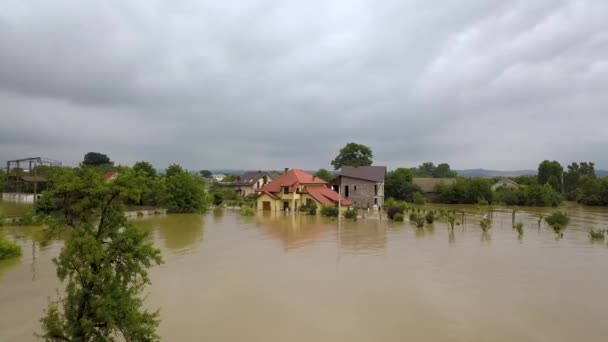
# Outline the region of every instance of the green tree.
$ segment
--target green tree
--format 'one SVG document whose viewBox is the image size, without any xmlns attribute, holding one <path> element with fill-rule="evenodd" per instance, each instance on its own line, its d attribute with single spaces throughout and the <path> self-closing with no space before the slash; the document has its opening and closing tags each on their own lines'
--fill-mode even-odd
<svg viewBox="0 0 608 342">
<path fill-rule="evenodd" d="M 568 200 L 579 200 L 581 196 L 580 188 L 585 180 L 585 179 L 590 178 L 594 179 L 596 176 L 594 167 L 594 163 L 590 162 L 584 162 L 578 163 L 574 162 L 567 166 L 568 171 L 564 172 L 564 189 L 565 195 Z"/>
<path fill-rule="evenodd" d="M 454 178 L 458 177 L 456 172 L 451 170 L 450 165 L 446 163 L 442 163 L 437 165 L 437 166 L 432 174 L 433 178 Z"/>
<path fill-rule="evenodd" d="M 204 178 L 210 178 L 212 177 L 212 173 L 208 170 L 202 170 L 198 173 Z"/>
<path fill-rule="evenodd" d="M 162 262 L 160 251 L 152 246 L 143 232 L 128 222 L 123 213 L 122 202 L 139 197 L 138 183 L 142 180 L 132 171 L 124 172 L 112 182 L 105 182 L 99 174 L 92 169 L 66 171 L 56 178 L 53 188 L 43 195 L 52 206 L 50 231 L 56 234 L 67 231 L 70 237 L 65 243 L 60 255 L 54 261 L 57 266 L 57 275 L 62 282 L 66 282 L 65 296 L 57 301 L 51 302 L 42 320 L 42 338 L 46 341 L 113 341 L 117 340 L 136 341 L 159 341 L 156 331 L 159 321 L 159 313 L 144 309 L 140 293 L 150 281 L 146 269 Z"/>
<path fill-rule="evenodd" d="M 144 175 L 151 177 L 155 177 L 157 176 L 157 172 L 155 168 L 154 168 L 152 164 L 146 161 L 138 161 L 140 162 L 136 162 L 133 166 L 133 170 L 136 172 L 142 172 L 146 174 Z"/>
<path fill-rule="evenodd" d="M 327 170 L 322 168 L 323 169 L 319 169 L 315 174 L 315 176 L 320 178 L 324 180 L 329 182 L 330 181 L 334 178 L 334 176 L 331 172 Z"/>
<path fill-rule="evenodd" d="M 551 185 L 555 190 L 561 193 L 561 187 L 563 175 L 563 168 L 559 162 L 555 161 L 550 161 L 546 160 L 539 164 L 538 173 L 538 184 L 542 185 L 547 184 Z"/>
<path fill-rule="evenodd" d="M 434 173 L 436 172 L 436 168 L 433 162 L 425 162 L 417 167 L 415 172 L 416 176 L 421 177 L 434 177 Z"/>
<path fill-rule="evenodd" d="M 440 186 L 438 190 L 439 192 L 439 199 L 441 203 L 464 204 L 473 204 L 486 201 L 491 203 L 493 199 L 493 193 L 491 189 L 491 183 L 489 179 L 481 178 L 462 178 L 457 180 L 452 184 Z"/>
<path fill-rule="evenodd" d="M 397 168 L 397 169 L 388 173 L 385 179 L 385 194 L 387 198 L 393 198 L 397 200 L 404 200 L 409 202 L 413 201 L 413 194 L 421 191 L 419 187 L 413 184 L 413 175 L 411 169 L 401 168 Z"/>
<path fill-rule="evenodd" d="M 87 152 L 89 153 L 85 154 L 84 159 L 82 163 L 82 166 L 97 166 L 108 165 L 108 164 L 112 165 L 113 163 L 107 155 L 105 154 L 100 153 L 96 152 Z"/>
<path fill-rule="evenodd" d="M 178 171 L 176 166 L 172 172 L 166 172 L 171 175 L 166 177 L 164 187 L 166 192 L 164 200 L 165 206 L 169 212 L 176 213 L 193 213 L 205 211 L 208 203 L 205 191 L 204 181 L 199 177 L 183 171 Z"/>
<path fill-rule="evenodd" d="M 341 169 L 344 166 L 368 166 L 372 165 L 373 159 L 373 155 L 372 150 L 368 147 L 364 145 L 351 142 L 344 146 L 340 151 L 338 155 L 331 163 L 335 170 Z"/>
<path fill-rule="evenodd" d="M 183 173 L 185 172 L 181 165 L 173 163 L 174 164 L 170 164 L 165 171 L 165 175 L 166 177 L 170 177 L 177 174 Z"/>
</svg>

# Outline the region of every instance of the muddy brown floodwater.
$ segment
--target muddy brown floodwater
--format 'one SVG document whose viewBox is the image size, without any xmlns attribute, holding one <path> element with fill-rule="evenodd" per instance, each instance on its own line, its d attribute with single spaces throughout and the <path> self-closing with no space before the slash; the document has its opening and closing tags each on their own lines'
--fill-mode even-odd
<svg viewBox="0 0 608 342">
<path fill-rule="evenodd" d="M 396 223 L 383 220 L 333 221 L 319 217 L 272 215 L 241 217 L 233 210 L 216 211 L 203 215 L 175 215 L 135 220 L 162 251 L 166 263 L 151 270 L 152 285 L 146 289 L 148 307 L 161 309 L 160 334 L 165 341 L 448 341 L 605 341 L 608 334 L 608 299 L 606 295 L 608 280 L 608 250 L 606 242 L 591 242 L 587 227 L 607 228 L 608 210 L 571 206 L 567 209 L 573 219 L 560 240 L 544 223 L 539 230 L 537 222 L 538 211 L 518 210 L 516 219 L 525 223 L 524 236 L 520 239 L 511 227 L 511 213 L 495 212 L 493 226 L 488 234 L 482 234 L 476 217 L 468 217 L 466 225 L 457 226 L 451 234 L 442 221 L 418 230 L 407 222 Z M 56 296 L 60 286 L 51 259 L 59 253 L 62 243 L 58 241 L 42 244 L 40 228 L 4 227 L 4 234 L 22 245 L 24 254 L 20 259 L 0 262 L 0 341 L 33 341 L 48 298 Z"/>
</svg>

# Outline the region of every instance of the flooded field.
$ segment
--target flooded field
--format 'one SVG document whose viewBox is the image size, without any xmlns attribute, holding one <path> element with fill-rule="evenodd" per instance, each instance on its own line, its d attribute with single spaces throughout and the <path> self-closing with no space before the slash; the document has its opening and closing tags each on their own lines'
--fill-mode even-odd
<svg viewBox="0 0 608 342">
<path fill-rule="evenodd" d="M 511 227 L 512 217 L 509 211 L 495 212 L 493 228 L 483 235 L 478 224 L 479 218 L 471 216 L 451 233 L 442 221 L 419 230 L 407 222 L 399 223 L 382 220 L 335 221 L 319 217 L 272 215 L 242 217 L 230 210 L 216 211 L 203 215 L 175 215 L 135 220 L 162 250 L 165 263 L 151 270 L 152 285 L 147 290 L 147 306 L 161 309 L 160 334 L 165 341 L 552 341 L 604 341 L 608 335 L 606 286 L 608 282 L 608 250 L 606 242 L 591 242 L 588 227 L 608 228 L 608 209 L 570 206 L 571 222 L 561 239 L 545 224 L 538 228 L 538 215 L 551 209 L 534 211 L 518 210 L 515 218 L 526 225 L 521 239 Z M 59 253 L 61 242 L 43 243 L 41 228 L 5 227 L 0 229 L 24 248 L 20 260 L 0 262 L 0 341 L 33 341 L 48 298 L 56 296 L 60 286 L 51 259 Z M 473 212 L 475 207 L 453 207 Z"/>
</svg>

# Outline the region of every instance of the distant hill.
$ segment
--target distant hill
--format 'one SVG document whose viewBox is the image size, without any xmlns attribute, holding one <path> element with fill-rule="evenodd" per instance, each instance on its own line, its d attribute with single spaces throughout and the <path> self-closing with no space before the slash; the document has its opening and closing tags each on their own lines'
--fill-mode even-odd
<svg viewBox="0 0 608 342">
<path fill-rule="evenodd" d="M 513 177 L 525 175 L 534 175 L 538 172 L 535 170 L 521 170 L 509 171 L 489 170 L 483 169 L 454 170 L 461 176 L 466 177 L 482 177 L 486 178 L 501 177 Z"/>
</svg>

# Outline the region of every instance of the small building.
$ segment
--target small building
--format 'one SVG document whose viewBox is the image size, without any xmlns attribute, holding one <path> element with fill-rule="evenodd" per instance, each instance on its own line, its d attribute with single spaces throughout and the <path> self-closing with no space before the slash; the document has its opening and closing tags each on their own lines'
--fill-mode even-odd
<svg viewBox="0 0 608 342">
<path fill-rule="evenodd" d="M 386 166 L 360 166 L 358 167 L 343 167 L 337 177 L 331 182 L 334 191 L 341 191 L 342 197 L 350 199 L 354 207 L 363 208 L 370 208 L 375 205 L 382 207 L 384 203 L 384 187 L 387 170 Z"/>
<path fill-rule="evenodd" d="M 442 185 L 451 185 L 456 182 L 456 178 L 430 178 L 414 177 L 412 181 L 414 185 L 418 186 L 424 194 L 436 194 L 438 191 L 438 187 Z"/>
<path fill-rule="evenodd" d="M 104 173 L 103 177 L 106 181 L 110 181 L 115 179 L 118 177 L 119 173 L 118 171 L 114 170 L 110 171 L 109 171 L 105 173 Z"/>
<path fill-rule="evenodd" d="M 220 182 L 227 176 L 224 174 L 213 174 L 212 177 L 216 182 Z"/>
<path fill-rule="evenodd" d="M 326 181 L 302 170 L 298 169 L 286 170 L 286 172 L 264 186 L 259 191 L 260 194 L 257 199 L 257 209 L 265 211 L 297 211 L 300 207 L 314 202 L 317 206 L 328 205 L 337 206 L 339 200 L 341 205 L 347 207 L 351 205 L 351 201 L 346 198 L 340 198 L 339 194 L 331 189 Z"/>
<path fill-rule="evenodd" d="M 255 171 L 252 172 L 247 172 L 240 176 L 238 180 L 234 181 L 231 185 L 240 196 L 247 196 L 256 193 L 264 186 L 281 175 L 275 172 Z"/>
<path fill-rule="evenodd" d="M 502 188 L 516 189 L 520 189 L 520 185 L 514 181 L 508 178 L 503 178 L 497 182 L 491 187 L 492 191 L 495 191 Z"/>
</svg>

